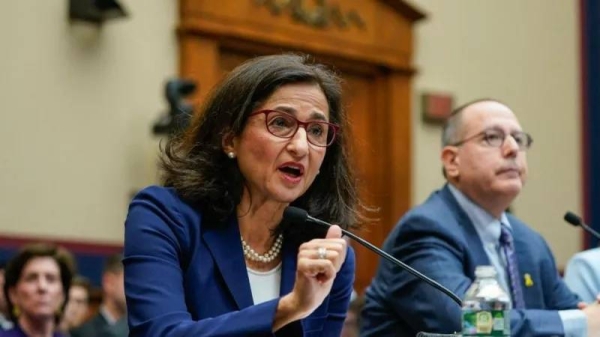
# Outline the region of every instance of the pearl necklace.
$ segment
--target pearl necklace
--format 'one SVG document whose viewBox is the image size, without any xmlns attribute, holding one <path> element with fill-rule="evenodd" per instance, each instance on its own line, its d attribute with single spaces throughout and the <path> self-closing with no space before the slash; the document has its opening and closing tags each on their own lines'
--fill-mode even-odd
<svg viewBox="0 0 600 337">
<path fill-rule="evenodd" d="M 283 235 L 279 234 L 276 239 L 269 251 L 264 254 L 259 254 L 249 246 L 241 236 L 240 237 L 243 248 L 244 256 L 250 260 L 265 263 L 273 262 L 272 261 L 279 256 L 282 247 Z"/>
</svg>

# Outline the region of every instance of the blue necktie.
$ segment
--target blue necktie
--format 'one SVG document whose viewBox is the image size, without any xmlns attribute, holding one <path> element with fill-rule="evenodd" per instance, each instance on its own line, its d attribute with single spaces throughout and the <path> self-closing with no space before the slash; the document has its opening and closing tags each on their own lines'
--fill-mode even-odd
<svg viewBox="0 0 600 337">
<path fill-rule="evenodd" d="M 518 264 L 512 235 L 509 229 L 505 225 L 501 225 L 500 243 L 506 257 L 508 277 L 510 281 L 511 293 L 513 301 L 513 307 L 516 309 L 525 309 L 523 293 L 520 282 L 520 274 L 518 268 Z"/>
</svg>

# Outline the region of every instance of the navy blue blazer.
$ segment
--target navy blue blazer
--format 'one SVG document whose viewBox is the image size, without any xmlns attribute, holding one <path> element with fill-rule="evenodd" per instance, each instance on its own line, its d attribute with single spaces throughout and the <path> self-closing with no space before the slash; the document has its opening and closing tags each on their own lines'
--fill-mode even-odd
<svg viewBox="0 0 600 337">
<path fill-rule="evenodd" d="M 446 185 L 442 190 L 434 192 L 425 203 L 408 212 L 399 222 L 384 243 L 384 250 L 442 284 L 462 298 L 475 278 L 474 273 L 476 266 L 490 264 L 478 234 L 466 213 L 461 208 Z M 362 337 L 378 336 L 415 336 L 420 331 L 446 333 L 461 332 L 461 315 L 459 305 L 442 293 L 385 260 L 381 260 L 375 277 L 366 292 L 366 302 L 362 314 Z M 576 309 L 579 299 L 565 285 L 559 277 L 553 256 L 544 239 L 514 216 L 507 215 L 513 231 L 521 279 L 527 310 L 511 310 L 511 331 L 513 336 L 546 336 L 563 335 L 563 328 L 557 310 Z M 532 281 L 525 284 L 526 278 Z"/>
<path fill-rule="evenodd" d="M 254 306 L 242 249 L 238 225 L 234 216 L 227 223 L 215 223 L 203 218 L 202 214 L 195 208 L 181 200 L 173 189 L 153 186 L 142 190 L 131 202 L 125 226 L 125 245 L 124 252 L 125 284 L 130 332 L 130 336 L 190 337 L 195 336 L 273 336 L 272 329 L 275 314 L 279 298 Z M 291 323 L 277 332 L 276 336 L 339 336 L 346 315 L 353 286 L 355 261 L 353 250 L 349 247 L 347 257 L 335 280 L 330 294 L 318 308 L 305 319 Z M 291 292 L 295 281 L 297 248 L 284 243 L 282 250 L 281 295 Z"/>
</svg>

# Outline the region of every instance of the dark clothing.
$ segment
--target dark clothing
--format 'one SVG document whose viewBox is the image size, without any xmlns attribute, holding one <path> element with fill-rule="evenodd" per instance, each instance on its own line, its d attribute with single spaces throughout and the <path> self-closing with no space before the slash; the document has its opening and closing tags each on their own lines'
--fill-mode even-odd
<svg viewBox="0 0 600 337">
<path fill-rule="evenodd" d="M 161 336 L 178 337 L 223 336 L 273 336 L 272 329 L 279 298 L 254 305 L 237 219 L 234 215 L 225 224 L 213 221 L 193 206 L 181 200 L 173 188 L 151 187 L 143 190 L 131 202 L 125 228 L 125 242 L 124 259 L 128 317 L 132 336 L 149 337 Z M 305 318 L 289 324 L 277 332 L 277 336 L 302 336 L 306 337 L 339 336 L 345 319 L 352 290 L 355 268 L 355 260 L 352 248 L 348 247 L 347 256 L 333 283 L 330 293 L 320 306 Z M 280 290 L 282 296 L 292 291 L 296 277 L 298 246 L 284 243 L 282 249 L 282 263 Z"/>
<path fill-rule="evenodd" d="M 15 325 L 12 329 L 5 331 L 0 331 L 0 337 L 28 337 L 22 329 L 17 325 Z M 64 337 L 66 336 L 58 332 L 53 333 L 53 337 Z"/>
<path fill-rule="evenodd" d="M 126 318 L 122 318 L 111 326 L 104 316 L 100 312 L 98 314 L 85 323 L 81 326 L 70 331 L 70 337 L 128 337 L 128 330 Z"/>
<path fill-rule="evenodd" d="M 426 202 L 407 213 L 389 235 L 383 246 L 385 251 L 440 283 L 462 298 L 475 278 L 474 271 L 477 266 L 491 264 L 472 222 L 447 187 L 432 194 Z M 389 262 L 381 260 L 377 273 L 366 293 L 366 301 L 362 313 L 361 336 L 366 337 L 376 336 L 413 337 L 420 331 L 447 333 L 461 330 L 461 308 L 447 296 Z M 506 215 L 512 228 L 519 269 L 523 276 L 520 280 L 526 309 L 511 311 L 511 332 L 513 336 L 552 336 L 565 334 L 558 310 L 577 309 L 578 297 L 568 289 L 559 277 L 552 253 L 543 238 L 514 216 Z"/>
</svg>

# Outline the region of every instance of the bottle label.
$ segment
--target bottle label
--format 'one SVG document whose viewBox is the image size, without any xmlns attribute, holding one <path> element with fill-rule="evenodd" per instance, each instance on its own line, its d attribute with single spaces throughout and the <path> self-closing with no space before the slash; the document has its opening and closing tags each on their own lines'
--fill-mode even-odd
<svg viewBox="0 0 600 337">
<path fill-rule="evenodd" d="M 462 317 L 462 336 L 510 336 L 510 316 L 509 311 L 495 310 L 490 311 L 474 310 L 470 310 L 463 310 Z"/>
</svg>

